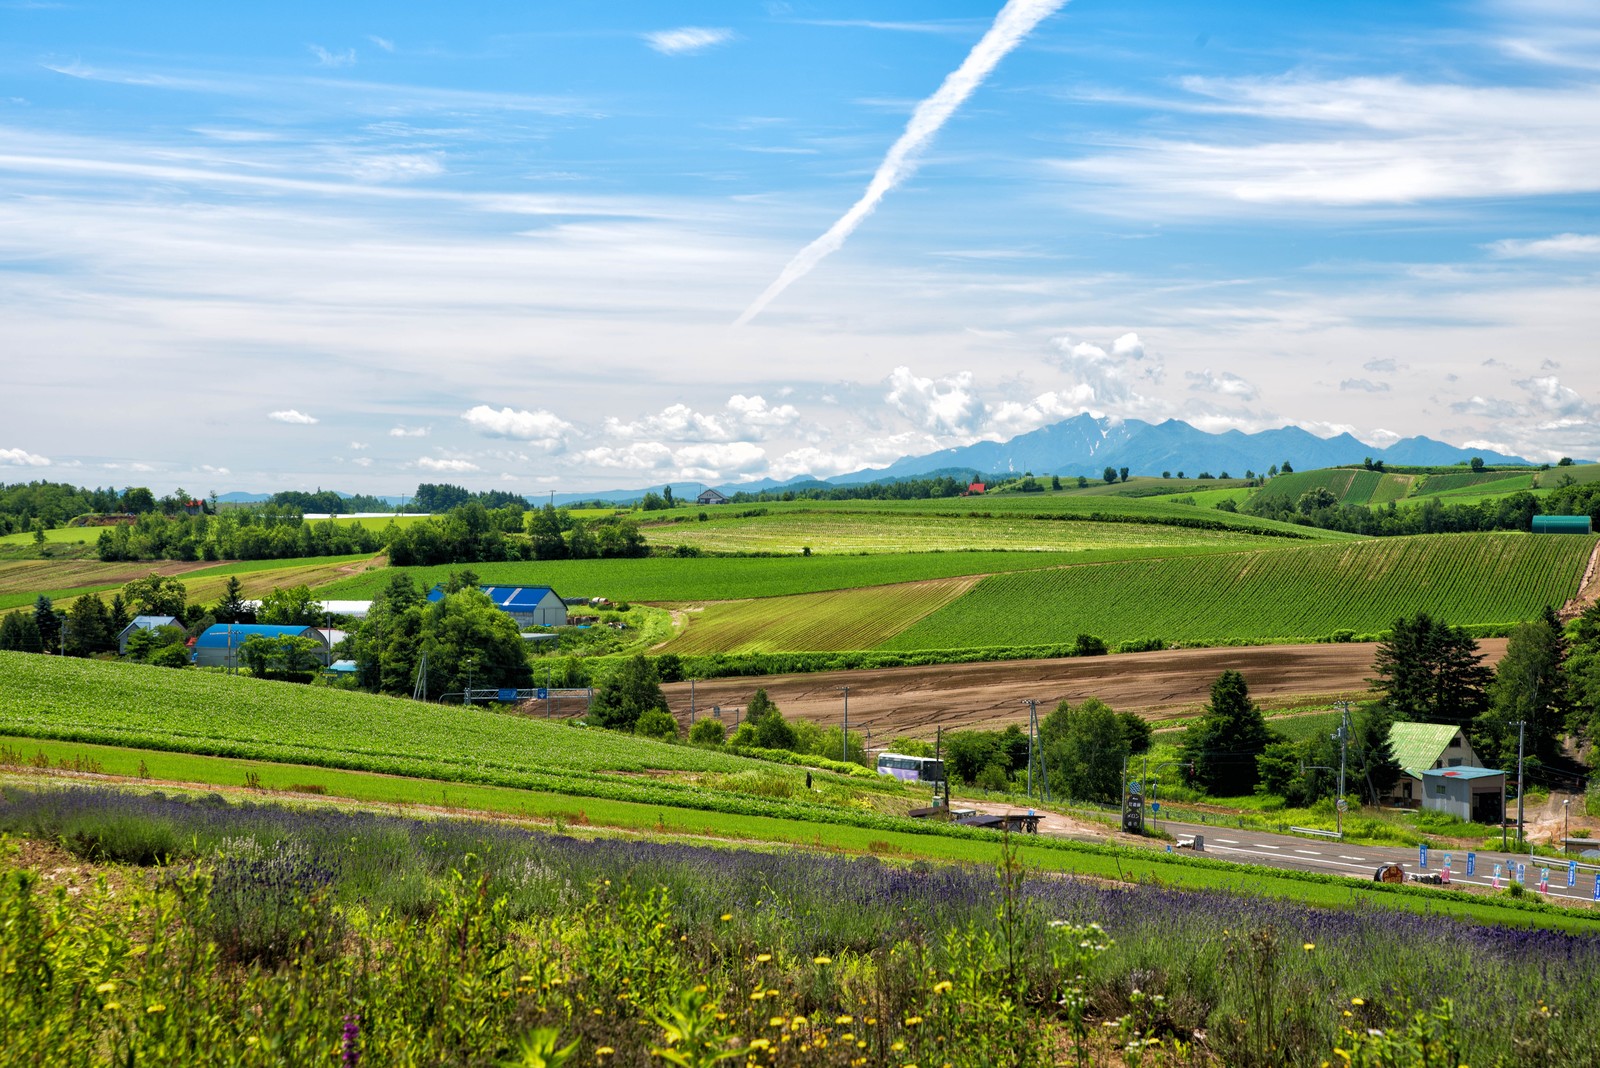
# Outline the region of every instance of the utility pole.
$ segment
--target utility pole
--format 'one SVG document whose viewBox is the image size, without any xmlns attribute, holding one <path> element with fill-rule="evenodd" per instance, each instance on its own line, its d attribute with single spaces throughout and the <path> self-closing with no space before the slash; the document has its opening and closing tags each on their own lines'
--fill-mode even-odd
<svg viewBox="0 0 1600 1068">
<path fill-rule="evenodd" d="M 695 680 L 691 677 L 690 726 L 693 727 L 695 718 Z"/>
<path fill-rule="evenodd" d="M 1033 796 L 1033 775 L 1036 717 L 1036 702 L 1031 699 L 1026 701 L 1030 710 L 1030 716 L 1028 732 L 1028 758 L 1027 791 L 1028 796 L 1031 800 Z"/>
<path fill-rule="evenodd" d="M 1347 748 L 1349 732 L 1349 720 L 1348 703 L 1340 702 L 1343 715 L 1337 731 L 1334 737 L 1340 744 L 1340 760 L 1337 795 L 1335 800 L 1336 814 L 1336 829 L 1342 840 L 1342 814 L 1346 805 L 1345 797 Z"/>
<path fill-rule="evenodd" d="M 1517 820 L 1518 824 L 1518 846 L 1520 851 L 1524 841 L 1523 819 L 1524 815 L 1524 787 L 1523 776 L 1525 721 L 1520 719 L 1517 723 L 1518 729 L 1518 770 L 1517 774 L 1518 800 Z"/>
<path fill-rule="evenodd" d="M 843 694 L 843 724 L 841 733 L 842 737 L 842 752 L 841 761 L 849 762 L 848 749 L 848 734 L 849 730 L 848 711 L 848 702 L 849 686 L 839 687 Z"/>
</svg>

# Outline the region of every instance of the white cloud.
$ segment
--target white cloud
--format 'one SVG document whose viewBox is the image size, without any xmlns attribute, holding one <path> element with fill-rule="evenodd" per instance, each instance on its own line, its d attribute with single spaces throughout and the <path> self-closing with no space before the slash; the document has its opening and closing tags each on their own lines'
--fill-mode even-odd
<svg viewBox="0 0 1600 1068">
<path fill-rule="evenodd" d="M 754 428 L 771 428 L 788 426 L 798 421 L 800 413 L 794 405 L 784 404 L 772 406 L 761 395 L 749 396 L 735 394 L 727 401 L 727 406 L 744 426 Z"/>
<path fill-rule="evenodd" d="M 604 428 L 606 436 L 628 440 L 663 439 L 674 441 L 727 441 L 733 437 L 731 429 L 717 416 L 696 412 L 687 405 L 680 403 L 669 406 L 658 414 L 625 423 L 613 417 L 606 418 Z"/>
<path fill-rule="evenodd" d="M 317 44 L 312 44 L 307 46 L 316 59 L 318 66 L 333 68 L 340 68 L 353 66 L 357 60 L 355 50 L 351 48 L 341 52 L 333 52 Z"/>
<path fill-rule="evenodd" d="M 732 442 L 723 444 L 701 444 L 685 446 L 675 452 L 674 459 L 681 477 L 704 480 L 725 478 L 736 475 L 748 477 L 759 475 L 767 467 L 767 457 L 763 448 L 748 442 Z"/>
<path fill-rule="evenodd" d="M 1463 414 L 1480 416 L 1493 419 L 1508 419 L 1520 417 L 1524 413 L 1515 404 L 1503 400 L 1486 398 L 1478 395 L 1473 395 L 1466 400 L 1452 403 L 1451 410 Z"/>
<path fill-rule="evenodd" d="M 1397 363 L 1393 358 L 1372 359 L 1362 365 L 1364 370 L 1381 373 L 1397 371 L 1398 367 Z"/>
<path fill-rule="evenodd" d="M 668 470 L 673 464 L 673 452 L 667 446 L 657 442 L 640 442 L 620 448 L 601 446 L 582 451 L 574 459 L 577 464 L 602 469 L 652 473 Z"/>
<path fill-rule="evenodd" d="M 388 436 L 396 438 L 423 438 L 429 435 L 431 428 L 426 426 L 420 427 L 409 427 L 402 425 L 398 425 L 388 430 Z M 358 446 L 353 443 L 352 447 L 363 448 L 367 446 Z"/>
<path fill-rule="evenodd" d="M 389 53 L 395 52 L 395 44 L 393 40 L 376 35 L 367 35 L 367 39 L 382 50 Z"/>
<path fill-rule="evenodd" d="M 1600 255 L 1600 235 L 1590 234 L 1564 233 L 1543 239 L 1507 239 L 1495 242 L 1487 246 L 1494 255 L 1505 258 L 1574 258 Z"/>
<path fill-rule="evenodd" d="M 230 468 L 203 464 L 200 469 L 205 473 L 219 476 L 223 476 L 231 474 Z"/>
<path fill-rule="evenodd" d="M 1208 368 L 1200 372 L 1186 372 L 1184 377 L 1192 383 L 1188 388 L 1192 391 L 1202 392 L 1248 400 L 1255 400 L 1258 391 L 1255 386 L 1245 379 L 1231 372 L 1215 372 Z"/>
<path fill-rule="evenodd" d="M 49 458 L 18 448 L 2 448 L 0 452 L 0 464 L 15 466 L 50 466 L 52 462 Z"/>
<path fill-rule="evenodd" d="M 479 466 L 467 460 L 446 458 L 423 457 L 416 460 L 416 466 L 423 470 L 434 472 L 457 473 L 468 473 L 482 470 Z"/>
<path fill-rule="evenodd" d="M 1061 355 L 1056 359 L 1065 371 L 1077 380 L 1078 386 L 1071 394 L 1072 400 L 1083 409 L 1124 410 L 1143 406 L 1146 400 L 1136 387 L 1142 382 L 1159 383 L 1164 373 L 1164 367 L 1160 360 L 1148 356 L 1137 334 L 1130 332 L 1116 338 L 1109 351 L 1090 342 L 1073 342 L 1067 336 L 1053 340 Z"/>
<path fill-rule="evenodd" d="M 1323 80 L 1307 78 L 1194 78 L 1181 81 L 1189 97 L 1168 103 L 1172 111 L 1257 119 L 1259 130 L 1229 123 L 1226 136 L 1136 140 L 1106 153 L 1058 162 L 1059 168 L 1075 176 L 1150 194 L 1121 200 L 1122 210 L 1204 213 L 1223 205 L 1340 206 L 1413 204 L 1430 200 L 1590 192 L 1600 188 L 1600 97 L 1592 84 L 1556 88 L 1419 84 L 1396 76 Z"/>
<path fill-rule="evenodd" d="M 548 451 L 555 451 L 562 445 L 565 438 L 575 430 L 574 426 L 547 410 L 515 410 L 507 406 L 497 410 L 486 405 L 478 405 L 462 414 L 461 418 L 472 428 L 485 435 L 531 442 Z"/>
<path fill-rule="evenodd" d="M 358 457 L 350 461 L 357 466 L 364 468 L 371 467 L 375 461 L 370 457 Z"/>
<path fill-rule="evenodd" d="M 696 53 L 732 40 L 735 36 L 731 30 L 723 28 L 691 27 L 649 32 L 642 35 L 649 47 L 663 54 L 675 55 Z"/>
<path fill-rule="evenodd" d="M 381 153 L 354 155 L 346 158 L 337 165 L 339 169 L 360 181 L 377 182 L 411 180 L 436 177 L 445 172 L 441 153 Z"/>
<path fill-rule="evenodd" d="M 364 450 L 369 448 L 370 444 L 355 441 L 351 441 L 348 446 L 351 450 Z"/>
<path fill-rule="evenodd" d="M 270 412 L 268 418 L 282 423 L 294 425 L 313 425 L 319 422 L 318 418 L 294 409 L 283 410 Z"/>
<path fill-rule="evenodd" d="M 1594 408 L 1574 390 L 1561 384 L 1558 378 L 1554 376 L 1532 378 L 1516 382 L 1529 396 L 1535 409 L 1541 412 L 1566 417 L 1589 416 Z"/>
<path fill-rule="evenodd" d="M 969 370 L 935 379 L 918 377 L 907 366 L 899 366 L 892 371 L 887 380 L 888 390 L 886 398 L 889 404 L 920 428 L 938 436 L 952 436 L 971 439 L 981 426 L 985 410 L 982 402 L 973 391 L 973 375 Z"/>
</svg>

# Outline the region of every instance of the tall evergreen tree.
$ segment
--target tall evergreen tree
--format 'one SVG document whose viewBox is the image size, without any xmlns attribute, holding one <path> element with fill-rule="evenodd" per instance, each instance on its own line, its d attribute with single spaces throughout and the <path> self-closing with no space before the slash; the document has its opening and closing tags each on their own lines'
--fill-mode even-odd
<svg viewBox="0 0 1600 1068">
<path fill-rule="evenodd" d="M 242 583 L 237 575 L 231 575 L 220 599 L 212 610 L 211 614 L 217 623 L 228 624 L 254 623 L 255 615 L 248 605 L 243 595 Z"/>
<path fill-rule="evenodd" d="M 115 650 L 117 646 L 116 633 L 110 630 L 110 616 L 98 595 L 91 594 L 78 597 L 67 612 L 66 650 L 69 655 L 84 657 Z"/>
<path fill-rule="evenodd" d="M 1494 674 L 1484 663 L 1476 642 L 1464 631 L 1420 613 L 1413 617 L 1397 619 L 1389 634 L 1380 642 L 1374 661 L 1374 682 L 1386 706 L 1400 719 L 1467 726 L 1488 707 L 1487 687 Z"/>
<path fill-rule="evenodd" d="M 1567 646 L 1560 627 L 1547 617 L 1519 625 L 1511 635 L 1489 690 L 1490 706 L 1478 716 L 1470 732 L 1473 748 L 1489 766 L 1509 766 L 1517 759 L 1519 722 L 1525 723 L 1523 743 L 1525 754 L 1546 762 L 1558 756 L 1560 736 L 1566 725 L 1569 709 L 1570 688 L 1563 656 Z"/>
<path fill-rule="evenodd" d="M 50 598 L 42 594 L 36 599 L 33 618 L 39 637 L 42 652 L 56 653 L 60 650 L 63 628 L 63 619 L 54 608 Z"/>
<path fill-rule="evenodd" d="M 634 656 L 621 664 L 597 689 L 592 700 L 588 718 L 597 726 L 631 732 L 643 713 L 650 709 L 670 710 L 654 670 L 648 659 L 642 656 Z"/>
<path fill-rule="evenodd" d="M 42 643 L 33 614 L 19 611 L 6 614 L 0 621 L 0 650 L 35 653 L 42 652 Z"/>
<path fill-rule="evenodd" d="M 1246 681 L 1240 672 L 1228 670 L 1223 672 L 1212 686 L 1210 701 L 1203 715 L 1186 729 L 1180 750 L 1182 758 L 1193 763 L 1195 781 L 1207 792 L 1217 796 L 1236 796 L 1253 792 L 1258 780 L 1257 758 L 1276 737 L 1267 727 L 1259 707 L 1250 699 Z"/>
</svg>

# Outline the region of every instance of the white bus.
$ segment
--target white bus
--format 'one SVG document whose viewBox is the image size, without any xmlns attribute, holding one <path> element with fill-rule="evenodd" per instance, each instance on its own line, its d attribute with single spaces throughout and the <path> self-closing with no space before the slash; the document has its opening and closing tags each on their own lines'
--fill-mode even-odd
<svg viewBox="0 0 1600 1068">
<path fill-rule="evenodd" d="M 878 757 L 877 770 L 880 775 L 889 775 L 904 781 L 917 782 L 939 782 L 944 780 L 945 775 L 943 762 L 932 758 L 889 753 L 883 753 Z"/>
</svg>

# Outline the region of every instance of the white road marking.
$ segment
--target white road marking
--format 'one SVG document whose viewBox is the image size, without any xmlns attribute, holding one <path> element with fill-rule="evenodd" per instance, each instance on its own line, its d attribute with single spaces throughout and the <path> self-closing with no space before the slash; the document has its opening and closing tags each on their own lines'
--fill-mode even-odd
<svg viewBox="0 0 1600 1068">
<path fill-rule="evenodd" d="M 1282 848 L 1280 846 L 1263 843 L 1256 843 L 1257 847 L 1263 849 L 1278 850 Z"/>
<path fill-rule="evenodd" d="M 1213 841 L 1222 843 L 1235 845 L 1239 844 L 1237 840 L 1218 838 L 1214 838 Z"/>
<path fill-rule="evenodd" d="M 1340 859 L 1350 861 L 1362 863 L 1368 863 L 1365 858 L 1348 856 L 1344 855 L 1339 855 Z"/>
<path fill-rule="evenodd" d="M 1310 856 L 1321 856 L 1322 854 L 1318 851 L 1313 851 L 1302 849 L 1296 849 L 1294 852 Z"/>
</svg>

